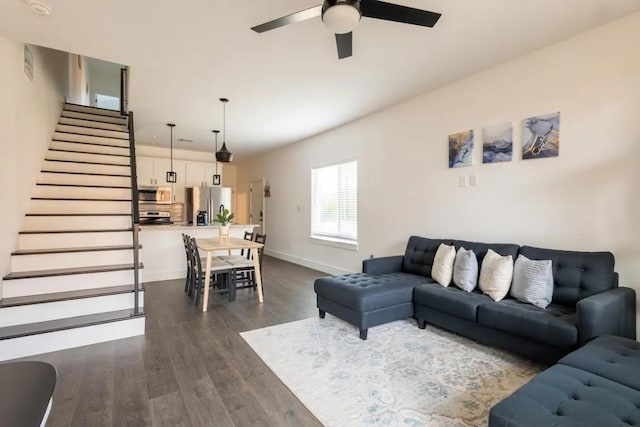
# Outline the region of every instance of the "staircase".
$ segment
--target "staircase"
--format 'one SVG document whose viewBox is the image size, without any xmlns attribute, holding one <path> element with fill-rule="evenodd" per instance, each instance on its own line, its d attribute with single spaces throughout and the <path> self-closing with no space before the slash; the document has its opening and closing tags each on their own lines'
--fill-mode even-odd
<svg viewBox="0 0 640 427">
<path fill-rule="evenodd" d="M 136 292 L 140 265 L 135 269 L 134 260 L 139 258 L 133 241 L 137 242 L 136 197 L 132 199 L 135 188 L 135 172 L 133 126 L 129 126 L 130 118 L 115 111 L 66 103 L 31 199 L 29 211 L 26 215 L 23 230 L 18 235 L 18 249 L 11 254 L 11 273 L 3 278 L 3 298 L 0 302 L 0 361 L 144 334 L 144 288 Z"/>
</svg>

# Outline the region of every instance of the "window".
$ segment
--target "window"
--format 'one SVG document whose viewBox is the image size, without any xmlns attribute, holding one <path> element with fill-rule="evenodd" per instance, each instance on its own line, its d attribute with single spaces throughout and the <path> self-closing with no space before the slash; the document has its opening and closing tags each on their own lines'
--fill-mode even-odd
<svg viewBox="0 0 640 427">
<path fill-rule="evenodd" d="M 357 244 L 357 161 L 350 162 L 319 168 L 312 169 L 312 200 L 311 237 L 327 241 L 334 241 L 353 245 Z"/>
</svg>

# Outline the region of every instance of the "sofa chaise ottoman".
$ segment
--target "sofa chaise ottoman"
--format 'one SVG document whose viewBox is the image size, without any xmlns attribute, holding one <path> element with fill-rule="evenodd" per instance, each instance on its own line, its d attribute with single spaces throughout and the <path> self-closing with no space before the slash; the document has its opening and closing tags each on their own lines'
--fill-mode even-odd
<svg viewBox="0 0 640 427">
<path fill-rule="evenodd" d="M 489 427 L 522 427 L 555 426 L 561 427 L 618 426 L 640 426 L 640 343 L 626 338 L 603 335 L 564 357 L 555 365 L 540 374 L 491 409 L 489 419 Z"/>
<path fill-rule="evenodd" d="M 363 273 L 317 279 L 314 286 L 320 318 L 327 312 L 355 325 L 360 329 L 361 338 L 367 339 L 367 328 L 392 321 L 412 317 L 417 319 L 419 328 L 424 328 L 429 323 L 485 344 L 506 349 L 542 363 L 550 365 L 580 346 L 601 335 L 613 335 L 636 339 L 636 305 L 635 290 L 618 286 L 618 276 L 614 269 L 614 256 L 608 252 L 583 252 L 536 248 L 511 244 L 491 244 L 449 239 L 432 239 L 416 236 L 410 236 L 404 255 L 363 260 Z M 503 256 L 512 255 L 514 262 L 519 254 L 533 260 L 552 260 L 554 285 L 552 302 L 545 310 L 509 297 L 497 302 L 477 290 L 466 292 L 452 285 L 444 287 L 436 283 L 430 274 L 439 244 L 453 245 L 457 251 L 461 247 L 473 250 L 477 258 L 479 272 L 483 260 L 489 249 Z"/>
</svg>

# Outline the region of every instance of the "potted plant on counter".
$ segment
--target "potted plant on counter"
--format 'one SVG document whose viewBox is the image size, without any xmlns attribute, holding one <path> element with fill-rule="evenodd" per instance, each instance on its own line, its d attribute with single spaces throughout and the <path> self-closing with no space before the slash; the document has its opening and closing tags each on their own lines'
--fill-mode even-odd
<svg viewBox="0 0 640 427">
<path fill-rule="evenodd" d="M 231 224 L 234 217 L 234 213 L 230 213 L 229 209 L 224 209 L 217 214 L 214 221 L 220 223 L 219 233 L 219 237 L 220 241 L 229 240 L 229 225 Z"/>
</svg>

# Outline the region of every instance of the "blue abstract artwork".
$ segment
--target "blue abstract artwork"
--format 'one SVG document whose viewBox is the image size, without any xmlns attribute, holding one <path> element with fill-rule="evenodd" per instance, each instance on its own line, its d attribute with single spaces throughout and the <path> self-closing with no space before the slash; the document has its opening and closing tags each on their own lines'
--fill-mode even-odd
<svg viewBox="0 0 640 427">
<path fill-rule="evenodd" d="M 467 131 L 461 132 L 449 135 L 449 168 L 454 168 L 468 166 L 472 166 L 472 157 L 474 141 L 474 134 L 472 129 Z"/>
<path fill-rule="evenodd" d="M 483 128 L 483 163 L 494 163 L 511 161 L 513 156 L 513 127 L 511 122 L 495 126 Z"/>
<path fill-rule="evenodd" d="M 523 134 L 522 159 L 531 159 L 553 157 L 559 156 L 560 130 L 560 112 L 551 114 L 538 116 L 525 119 L 523 123 Z"/>
</svg>

